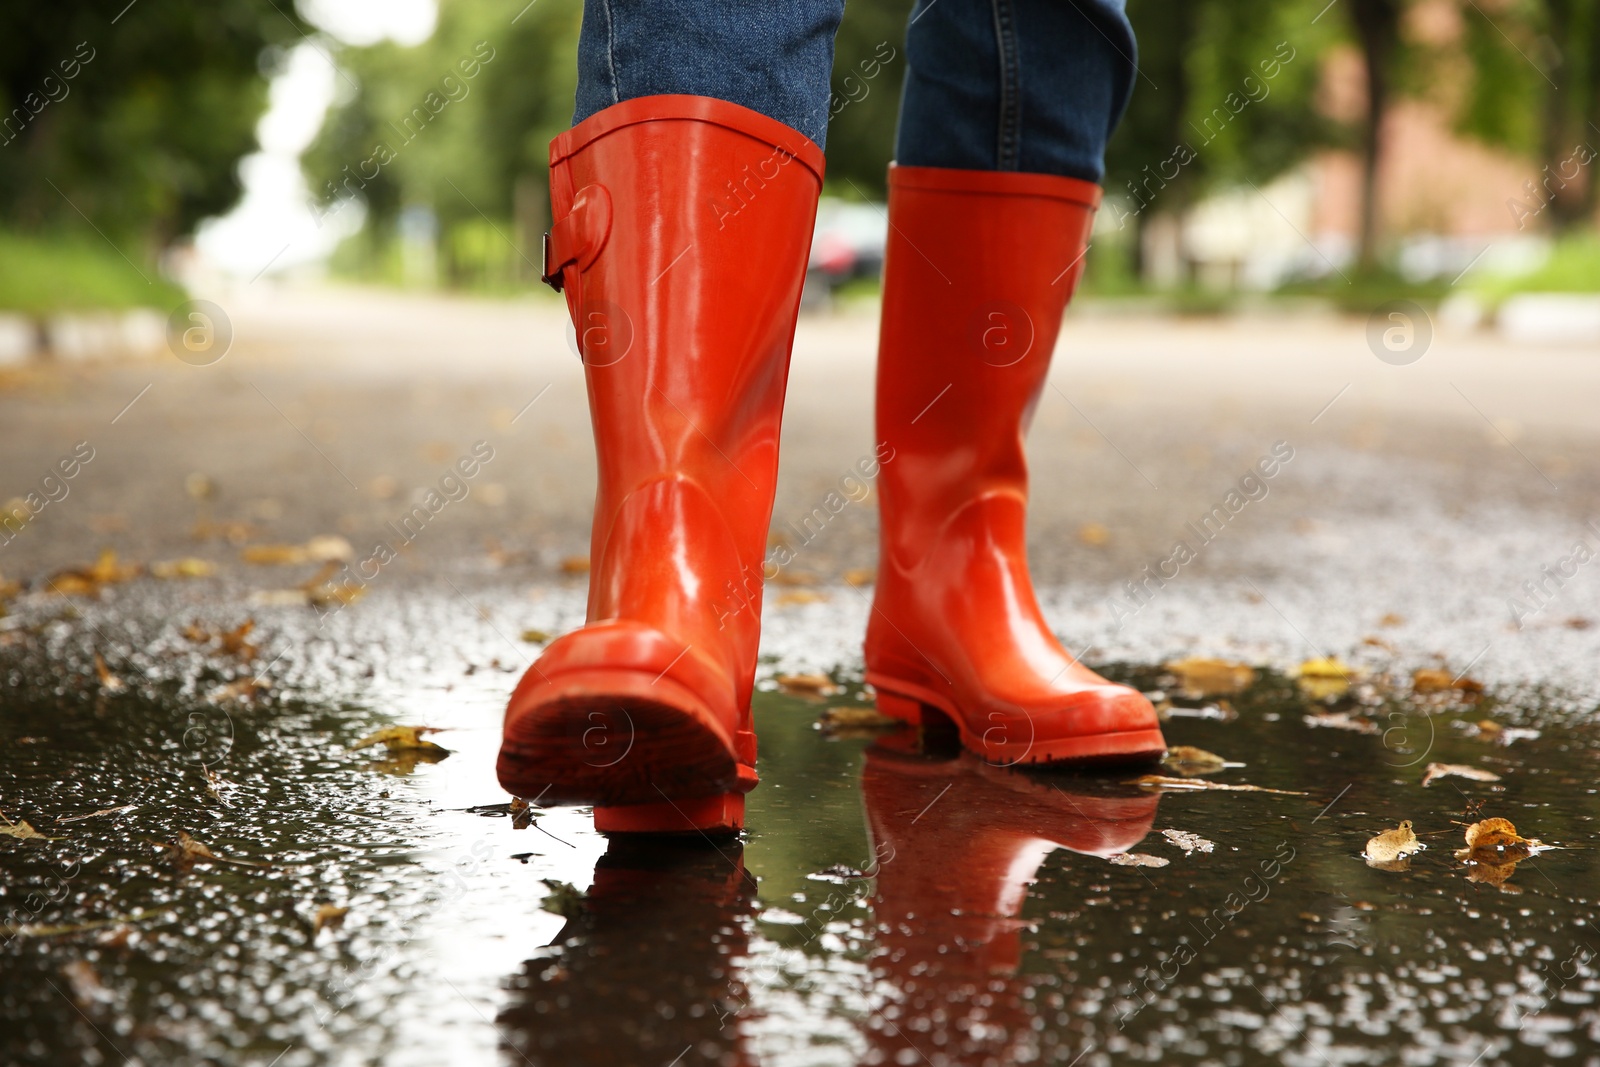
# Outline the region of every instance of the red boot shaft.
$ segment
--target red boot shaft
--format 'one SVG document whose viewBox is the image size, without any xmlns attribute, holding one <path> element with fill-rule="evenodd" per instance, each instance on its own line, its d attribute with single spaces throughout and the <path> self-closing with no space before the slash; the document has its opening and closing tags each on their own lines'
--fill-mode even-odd
<svg viewBox="0 0 1600 1067">
<path fill-rule="evenodd" d="M 587 626 L 552 643 L 520 683 L 508 709 L 499 776 L 510 792 L 545 802 L 595 803 L 600 829 L 731 829 L 742 822 L 742 794 L 754 785 L 755 740 L 749 718 L 760 623 L 760 578 L 776 477 L 782 400 L 823 166 L 820 149 L 790 127 L 736 105 L 700 97 L 666 96 L 627 100 L 592 117 L 551 143 L 553 228 L 546 270 L 564 289 L 585 364 L 598 463 Z"/>
<path fill-rule="evenodd" d="M 1036 602 L 1026 560 L 1027 468 L 1023 438 L 1044 385 L 1064 308 L 1078 279 L 1100 189 L 1091 183 L 1048 175 L 895 167 L 890 170 L 890 231 L 886 259 L 877 395 L 878 439 L 895 450 L 880 477 L 881 560 L 865 649 L 867 680 L 877 688 L 882 710 L 917 722 L 929 706 L 954 720 L 967 746 L 995 763 L 1055 762 L 1159 755 L 1165 748 L 1152 707 L 1137 691 L 1110 683 L 1076 662 L 1055 639 Z"/>
</svg>

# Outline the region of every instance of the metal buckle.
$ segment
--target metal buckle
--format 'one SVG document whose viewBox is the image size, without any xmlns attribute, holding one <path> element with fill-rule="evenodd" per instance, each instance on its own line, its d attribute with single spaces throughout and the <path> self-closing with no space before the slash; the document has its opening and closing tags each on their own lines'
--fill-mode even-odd
<svg viewBox="0 0 1600 1067">
<path fill-rule="evenodd" d="M 557 268 L 552 273 L 552 248 L 551 235 L 548 231 L 543 234 L 542 243 L 542 250 L 541 281 L 548 285 L 555 291 L 559 293 L 563 290 L 562 268 Z"/>
</svg>

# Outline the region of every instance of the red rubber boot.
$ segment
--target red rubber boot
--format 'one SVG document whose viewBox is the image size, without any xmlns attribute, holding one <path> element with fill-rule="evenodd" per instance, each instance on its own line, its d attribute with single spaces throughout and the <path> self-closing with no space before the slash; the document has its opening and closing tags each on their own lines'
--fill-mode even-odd
<svg viewBox="0 0 1600 1067">
<path fill-rule="evenodd" d="M 545 279 L 565 292 L 585 364 L 598 464 L 587 625 L 552 642 L 516 687 L 507 712 L 497 774 L 507 791 L 541 804 L 593 804 L 600 831 L 733 831 L 743 827 L 744 794 L 755 785 L 756 744 L 749 713 L 759 635 L 760 583 L 777 470 L 780 422 L 790 351 L 823 171 L 822 151 L 801 134 L 775 120 L 730 103 L 694 96 L 655 96 L 615 104 L 555 139 L 551 146 L 553 226 L 547 241 Z"/>
<path fill-rule="evenodd" d="M 1026 562 L 1027 469 L 1022 439 L 1045 381 L 1064 308 L 1076 283 L 1100 190 L 1089 182 L 1039 174 L 893 167 L 877 387 L 878 440 L 894 450 L 879 476 L 881 548 L 874 604 L 865 645 L 866 680 L 876 688 L 881 711 L 917 723 L 929 707 L 953 720 L 966 746 L 994 763 L 1050 763 L 1154 758 L 1166 750 L 1153 707 L 1138 691 L 1108 682 L 1070 657 L 1053 635 L 1036 602 Z"/>
</svg>

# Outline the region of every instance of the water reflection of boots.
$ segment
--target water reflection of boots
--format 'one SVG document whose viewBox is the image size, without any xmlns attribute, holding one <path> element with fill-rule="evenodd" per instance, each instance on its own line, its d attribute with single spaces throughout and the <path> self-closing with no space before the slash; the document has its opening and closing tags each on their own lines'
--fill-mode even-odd
<svg viewBox="0 0 1600 1067">
<path fill-rule="evenodd" d="M 511 1002 L 499 1017 L 507 1064 L 587 1065 L 695 1063 L 748 1064 L 739 1019 L 748 999 L 734 962 L 747 952 L 746 919 L 751 910 L 756 885 L 744 868 L 739 843 L 616 837 L 596 868 L 593 885 L 552 944 L 511 977 Z"/>
<path fill-rule="evenodd" d="M 887 994 L 866 1025 L 872 1048 L 870 1063 L 999 1064 L 1028 1059 L 1030 1044 L 1039 1040 L 1017 971 L 1022 952 L 1020 915 L 1026 893 L 1045 856 L 1059 847 L 1089 856 L 1109 856 L 1130 849 L 1152 829 L 1159 797 L 1091 795 L 1072 791 L 1072 785 L 989 765 L 967 752 L 946 760 L 922 754 L 915 735 L 899 734 L 879 741 L 868 751 L 862 784 L 869 829 L 878 863 L 875 911 L 879 934 L 873 973 Z"/>
</svg>

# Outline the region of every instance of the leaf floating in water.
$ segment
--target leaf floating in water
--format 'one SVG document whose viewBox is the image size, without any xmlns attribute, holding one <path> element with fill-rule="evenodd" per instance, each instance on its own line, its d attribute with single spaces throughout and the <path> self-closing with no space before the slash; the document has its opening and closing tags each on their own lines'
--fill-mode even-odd
<svg viewBox="0 0 1600 1067">
<path fill-rule="evenodd" d="M 1170 864 L 1168 859 L 1140 853 L 1119 853 L 1109 857 L 1107 862 L 1119 866 L 1144 867 L 1164 867 Z"/>
<path fill-rule="evenodd" d="M 66 824 L 103 816 L 126 813 L 137 809 L 139 805 L 129 804 L 100 810 L 80 815 L 59 817 L 55 820 L 58 824 Z"/>
<path fill-rule="evenodd" d="M 97 676 L 101 688 L 107 692 L 118 692 L 126 689 L 126 683 L 110 670 L 99 652 L 95 652 L 93 658 Z"/>
<path fill-rule="evenodd" d="M 184 831 L 179 831 L 174 841 L 167 843 L 151 842 L 163 850 L 164 858 L 185 872 L 197 863 L 222 863 L 244 867 L 265 868 L 270 864 L 230 858 L 213 852 L 210 848 Z"/>
<path fill-rule="evenodd" d="M 1255 682 L 1255 670 L 1248 665 L 1213 658 L 1189 657 L 1164 664 L 1163 669 L 1177 676 L 1180 688 L 1185 696 L 1197 699 L 1213 695 L 1240 693 Z"/>
<path fill-rule="evenodd" d="M 1550 846 L 1537 839 L 1521 837 L 1512 822 L 1503 818 L 1489 818 L 1472 824 L 1465 829 L 1465 848 L 1456 851 L 1455 857 L 1469 864 L 1513 864 L 1556 846 Z"/>
<path fill-rule="evenodd" d="M 1519 893 L 1521 888 L 1507 884 L 1518 863 L 1548 849 L 1556 848 L 1533 838 L 1523 838 L 1510 821 L 1503 818 L 1492 818 L 1471 824 L 1465 831 L 1466 847 L 1455 852 L 1454 856 L 1468 866 L 1468 881 L 1493 885 L 1504 893 Z"/>
<path fill-rule="evenodd" d="M 1430 762 L 1426 767 L 1421 783 L 1425 788 L 1434 780 L 1445 777 L 1458 777 L 1475 781 L 1496 782 L 1501 780 L 1501 776 L 1490 771 L 1469 765 Z"/>
<path fill-rule="evenodd" d="M 1357 717 L 1345 712 L 1318 712 L 1302 716 L 1306 726 L 1330 728 L 1371 735 L 1375 735 L 1381 732 L 1379 726 L 1370 720 Z"/>
<path fill-rule="evenodd" d="M 585 909 L 586 894 L 569 883 L 553 879 L 541 879 L 542 883 L 551 891 L 540 904 L 541 909 L 568 919 L 574 919 L 582 915 Z"/>
<path fill-rule="evenodd" d="M 1416 837 L 1411 820 L 1403 820 L 1397 828 L 1380 833 L 1367 841 L 1363 855 L 1370 864 L 1393 864 L 1427 847 Z M 1399 867 L 1382 869 L 1404 869 L 1403 865 Z"/>
<path fill-rule="evenodd" d="M 1215 843 L 1194 833 L 1172 829 L 1167 829 L 1160 832 L 1164 837 L 1175 846 L 1181 848 L 1187 855 L 1197 851 L 1204 853 L 1210 853 L 1214 851 Z"/>
<path fill-rule="evenodd" d="M 903 721 L 883 714 L 871 705 L 835 706 L 827 708 L 819 715 L 818 727 L 829 736 L 866 736 L 878 731 L 899 729 L 906 725 Z"/>
<path fill-rule="evenodd" d="M 1359 673 L 1336 657 L 1325 657 L 1305 661 L 1296 669 L 1297 685 L 1306 695 L 1315 700 L 1323 700 L 1343 696 L 1348 690 L 1352 681 L 1359 677 Z"/>
<path fill-rule="evenodd" d="M 5 836 L 23 840 L 39 840 L 48 841 L 61 840 L 61 838 L 53 838 L 38 832 L 34 827 L 25 820 L 20 820 L 13 822 L 0 813 L 0 836 Z"/>
<path fill-rule="evenodd" d="M 441 731 L 445 729 L 425 726 L 390 726 L 368 735 L 350 745 L 352 751 L 383 743 L 390 752 L 413 752 L 430 754 L 441 758 L 451 751 L 431 741 L 423 739 L 421 735 Z"/>
<path fill-rule="evenodd" d="M 839 685 L 826 675 L 819 673 L 785 674 L 776 676 L 775 680 L 782 691 L 794 695 L 821 697 L 833 695 L 843 691 L 843 687 Z"/>
<path fill-rule="evenodd" d="M 1208 790 L 1269 793 L 1281 795 L 1302 796 L 1310 795 L 1304 792 L 1284 790 L 1245 784 L 1226 784 L 1198 778 L 1180 778 L 1148 774 L 1124 783 L 1149 788 L 1184 790 Z"/>
<path fill-rule="evenodd" d="M 336 931 L 342 927 L 350 908 L 328 904 L 319 906 L 314 916 L 313 937 L 325 929 Z"/>
<path fill-rule="evenodd" d="M 1412 678 L 1412 686 L 1415 693 L 1422 695 L 1446 692 L 1457 692 L 1474 699 L 1484 691 L 1484 686 L 1479 682 L 1464 675 L 1457 677 L 1446 670 L 1434 668 L 1423 668 L 1415 671 Z"/>
<path fill-rule="evenodd" d="M 1195 746 L 1176 746 L 1168 750 L 1162 761 L 1163 766 L 1183 776 L 1193 776 L 1214 773 L 1224 769 L 1245 767 L 1244 763 L 1226 760 L 1221 756 Z"/>
<path fill-rule="evenodd" d="M 80 1009 L 111 1003 L 115 998 L 111 991 L 104 986 L 94 966 L 86 960 L 79 959 L 70 962 L 62 966 L 61 971 L 72 992 L 72 999 Z"/>
</svg>

